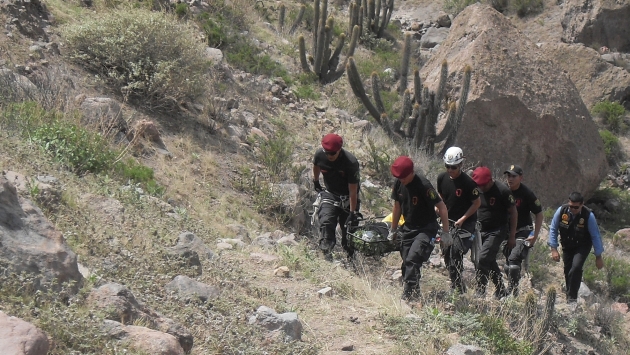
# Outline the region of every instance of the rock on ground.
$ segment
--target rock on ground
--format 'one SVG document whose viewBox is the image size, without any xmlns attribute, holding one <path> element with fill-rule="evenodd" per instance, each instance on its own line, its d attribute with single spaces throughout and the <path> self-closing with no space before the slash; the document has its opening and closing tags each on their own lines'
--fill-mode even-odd
<svg viewBox="0 0 630 355">
<path fill-rule="evenodd" d="M 185 353 L 183 349 L 178 342 L 177 338 L 172 335 L 144 327 L 131 325 L 127 326 L 118 322 L 110 320 L 105 320 L 103 328 L 109 336 L 127 343 L 133 349 L 141 351 L 148 354 L 157 355 L 184 355 Z"/>
<path fill-rule="evenodd" d="M 0 349 L 2 354 L 9 355 L 47 355 L 49 348 L 49 344 L 46 334 L 32 324 L 18 318 L 9 316 L 0 310 Z"/>
</svg>

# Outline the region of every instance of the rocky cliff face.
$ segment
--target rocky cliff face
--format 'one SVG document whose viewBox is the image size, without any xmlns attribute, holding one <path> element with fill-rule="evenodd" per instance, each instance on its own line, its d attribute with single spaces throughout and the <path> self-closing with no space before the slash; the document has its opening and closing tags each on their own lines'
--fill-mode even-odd
<svg viewBox="0 0 630 355">
<path fill-rule="evenodd" d="M 571 0 L 565 7 L 564 17 L 562 21 L 563 33 L 562 40 L 568 43 L 582 43 L 588 46 L 595 47 L 605 46 L 615 51 L 624 52 L 630 52 L 630 1 L 626 0 Z"/>
<path fill-rule="evenodd" d="M 526 170 L 526 184 L 535 190 L 545 206 L 562 203 L 571 191 L 580 191 L 588 195 L 594 191 L 605 174 L 607 166 L 602 143 L 596 127 L 573 82 L 554 62 L 544 57 L 538 47 L 512 25 L 507 18 L 489 6 L 478 4 L 469 7 L 457 16 L 447 39 L 427 63 L 421 73 L 427 86 L 434 90 L 438 83 L 440 63 L 444 60 L 448 60 L 450 72 L 449 83 L 456 85 L 462 80 L 458 77 L 466 64 L 473 67 L 473 77 L 467 104 L 456 142 L 462 148 L 470 162 L 478 162 L 491 168 L 500 173 L 511 164 L 519 164 Z"/>
</svg>

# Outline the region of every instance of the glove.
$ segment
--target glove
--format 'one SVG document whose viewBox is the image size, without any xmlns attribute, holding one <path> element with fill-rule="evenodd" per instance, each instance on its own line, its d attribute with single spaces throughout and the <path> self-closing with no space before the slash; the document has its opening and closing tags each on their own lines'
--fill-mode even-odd
<svg viewBox="0 0 630 355">
<path fill-rule="evenodd" d="M 314 187 L 315 191 L 319 193 L 319 192 L 323 191 L 323 189 L 319 181 L 320 180 L 313 180 Z"/>
<path fill-rule="evenodd" d="M 346 220 L 345 226 L 347 230 L 351 227 L 352 223 L 356 221 L 357 220 L 357 216 L 356 212 L 352 211 Z"/>
<path fill-rule="evenodd" d="M 388 235 L 387 238 L 390 241 L 394 241 L 394 242 L 398 239 L 399 233 L 397 229 L 394 229 L 390 230 Z"/>
<path fill-rule="evenodd" d="M 445 232 L 442 230 L 439 232 L 440 236 L 440 243 L 442 248 L 446 248 L 452 246 L 453 244 L 453 239 L 450 233 L 451 232 Z"/>
</svg>

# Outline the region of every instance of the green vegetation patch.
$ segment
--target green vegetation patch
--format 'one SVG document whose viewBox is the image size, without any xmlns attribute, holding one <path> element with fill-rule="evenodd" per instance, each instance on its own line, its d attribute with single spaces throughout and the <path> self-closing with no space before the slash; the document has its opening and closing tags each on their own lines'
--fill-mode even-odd
<svg viewBox="0 0 630 355">
<path fill-rule="evenodd" d="M 205 56 L 205 47 L 196 40 L 196 31 L 188 24 L 181 22 L 174 16 L 159 12 L 153 12 L 143 9 L 116 10 L 97 16 L 87 16 L 75 23 L 63 27 L 62 32 L 68 47 L 68 58 L 98 75 L 104 80 L 119 94 L 134 100 L 140 105 L 152 109 L 173 109 L 181 101 L 194 99 L 204 94 L 206 87 L 206 74 L 209 64 Z"/>
<path fill-rule="evenodd" d="M 604 255 L 604 269 L 598 270 L 595 265 L 595 256 L 589 256 L 585 264 L 583 278 L 584 282 L 590 287 L 594 289 L 601 289 L 604 284 L 606 289 L 600 291 L 607 292 L 611 299 L 617 299 L 621 302 L 630 302 L 630 263 L 624 260 L 612 256 Z"/>
<path fill-rule="evenodd" d="M 625 107 L 618 103 L 605 100 L 594 105 L 591 110 L 592 114 L 603 118 L 605 124 L 610 131 L 617 133 L 623 132 L 627 129 L 627 125 L 624 123 Z"/>
</svg>

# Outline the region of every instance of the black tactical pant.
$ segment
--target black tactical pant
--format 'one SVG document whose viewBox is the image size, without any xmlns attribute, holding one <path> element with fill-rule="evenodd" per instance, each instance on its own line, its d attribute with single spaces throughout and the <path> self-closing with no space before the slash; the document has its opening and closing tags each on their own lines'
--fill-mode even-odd
<svg viewBox="0 0 630 355">
<path fill-rule="evenodd" d="M 481 230 L 482 246 L 479 255 L 479 264 L 476 275 L 477 287 L 477 294 L 485 294 L 488 279 L 491 278 L 496 288 L 495 294 L 500 295 L 505 292 L 505 287 L 503 283 L 501 271 L 500 270 L 496 258 L 501 246 L 501 243 L 507 238 L 508 230 L 508 226 L 506 225 L 498 229 L 486 231 Z"/>
<path fill-rule="evenodd" d="M 457 232 L 453 237 L 453 244 L 449 247 L 445 248 L 443 252 L 444 260 L 446 266 L 449 272 L 449 276 L 451 281 L 451 288 L 463 294 L 466 290 L 462 277 L 463 269 L 463 256 L 469 251 L 472 246 L 471 232 L 464 229 L 455 229 L 451 226 L 451 230 Z"/>
<path fill-rule="evenodd" d="M 529 236 L 531 232 L 530 230 L 524 230 L 516 233 L 516 245 L 511 249 L 507 247 L 507 242 L 506 242 L 503 250 L 503 254 L 506 258 L 506 264 L 504 270 L 509 281 L 508 292 L 516 296 L 518 295 L 518 286 L 520 279 L 522 266 L 522 262 L 528 257 L 530 247 L 525 245 L 525 241 Z"/>
<path fill-rule="evenodd" d="M 582 279 L 583 273 L 583 266 L 592 248 L 592 244 L 588 244 L 588 245 L 566 249 L 562 247 L 562 256 L 564 267 L 564 271 L 566 288 L 567 301 L 573 301 L 577 300 L 578 294 Z"/>
<path fill-rule="evenodd" d="M 418 291 L 422 264 L 428 260 L 434 248 L 434 241 L 437 234 L 438 226 L 436 222 L 420 228 L 408 228 L 405 224 L 401 229 L 399 238 L 401 239 L 401 248 L 400 253 L 402 260 L 402 264 L 401 268 L 403 281 L 405 285 L 405 291 L 410 290 Z"/>
<path fill-rule="evenodd" d="M 322 202 L 318 210 L 318 217 L 320 225 L 320 236 L 319 247 L 325 252 L 331 252 L 336 244 L 336 228 L 338 224 L 341 226 L 342 236 L 342 240 L 341 241 L 343 249 L 347 252 L 349 256 L 353 255 L 354 251 L 347 238 L 346 221 L 349 215 L 349 209 L 344 208 L 341 198 L 327 191 L 321 191 Z M 336 204 L 325 202 L 325 200 L 335 201 Z M 352 226 L 356 226 L 359 222 L 354 222 Z M 357 211 L 359 207 L 359 203 L 357 203 Z"/>
</svg>

